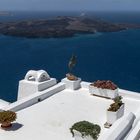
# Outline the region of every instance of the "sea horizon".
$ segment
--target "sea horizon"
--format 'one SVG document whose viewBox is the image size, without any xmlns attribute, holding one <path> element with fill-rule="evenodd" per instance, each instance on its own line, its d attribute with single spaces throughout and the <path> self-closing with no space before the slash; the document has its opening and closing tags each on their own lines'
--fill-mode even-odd
<svg viewBox="0 0 140 140">
<path fill-rule="evenodd" d="M 40 19 L 45 19 L 54 18 L 58 16 L 77 16 L 75 17 L 81 16 L 81 13 L 85 13 L 85 18 L 86 16 L 92 18 L 97 18 L 112 22 L 129 23 L 140 23 L 140 11 L 89 11 L 85 10 L 73 11 L 15 11 L 7 10 L 3 12 L 9 12 L 9 15 L 1 16 L 0 17 L 0 22 L 17 21 L 23 20 Z"/>
</svg>

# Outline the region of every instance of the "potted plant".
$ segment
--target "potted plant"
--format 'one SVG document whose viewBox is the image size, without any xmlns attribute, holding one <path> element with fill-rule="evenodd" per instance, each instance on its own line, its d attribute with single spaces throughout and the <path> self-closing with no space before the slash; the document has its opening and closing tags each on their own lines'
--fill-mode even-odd
<svg viewBox="0 0 140 140">
<path fill-rule="evenodd" d="M 109 98 L 113 99 L 118 96 L 118 86 L 111 81 L 109 80 L 105 81 L 105 80 L 100 81 L 102 80 L 98 80 L 94 82 L 89 85 L 89 92 L 93 95 L 100 96 L 102 97 Z"/>
<path fill-rule="evenodd" d="M 81 79 L 77 77 L 73 74 L 72 75 L 72 71 L 76 64 L 77 60 L 76 56 L 75 55 L 71 55 L 73 56 L 71 57 L 68 64 L 69 72 L 70 73 L 66 74 L 66 78 L 62 79 L 62 82 L 66 84 L 66 88 L 74 90 L 80 88 L 80 85 Z"/>
<path fill-rule="evenodd" d="M 75 140 L 83 140 L 81 139 L 86 140 L 97 140 L 99 136 L 101 129 L 99 125 L 91 123 L 87 121 L 82 121 L 75 123 L 70 129 L 71 132 L 73 137 L 75 137 Z"/>
<path fill-rule="evenodd" d="M 111 125 L 118 119 L 121 118 L 124 114 L 124 103 L 122 102 L 122 98 L 123 97 L 119 96 L 114 99 L 114 104 L 113 102 L 107 110 L 107 122 L 110 126 Z"/>
<path fill-rule="evenodd" d="M 11 111 L 2 111 L 4 112 L 0 112 L 0 119 L 1 127 L 4 128 L 8 128 L 12 126 L 11 122 L 15 121 L 17 116 L 15 112 Z"/>
</svg>

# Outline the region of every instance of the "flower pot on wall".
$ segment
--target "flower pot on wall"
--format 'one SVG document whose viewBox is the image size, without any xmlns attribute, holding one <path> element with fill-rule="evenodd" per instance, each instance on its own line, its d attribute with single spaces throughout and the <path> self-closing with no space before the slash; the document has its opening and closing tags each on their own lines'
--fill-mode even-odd
<svg viewBox="0 0 140 140">
<path fill-rule="evenodd" d="M 105 89 L 94 87 L 93 85 L 89 85 L 89 93 L 93 94 L 91 95 L 95 95 L 99 96 L 113 99 L 117 97 L 119 95 L 118 92 L 118 88 L 114 90 L 109 89 Z"/>
<path fill-rule="evenodd" d="M 122 104 L 120 108 L 115 112 L 113 111 L 108 111 L 107 109 L 107 123 L 112 125 L 113 123 L 124 115 L 124 104 Z"/>
</svg>

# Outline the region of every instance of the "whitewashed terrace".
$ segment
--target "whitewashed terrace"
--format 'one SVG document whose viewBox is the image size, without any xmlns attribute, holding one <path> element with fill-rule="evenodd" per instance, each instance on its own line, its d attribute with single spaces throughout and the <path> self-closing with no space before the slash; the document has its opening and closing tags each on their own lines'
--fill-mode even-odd
<svg viewBox="0 0 140 140">
<path fill-rule="evenodd" d="M 106 110 L 112 102 L 112 100 L 102 98 L 93 96 L 91 96 L 87 88 L 81 88 L 78 90 L 74 91 L 66 89 L 65 89 L 50 97 L 38 103 L 17 112 L 18 117 L 16 122 L 20 124 L 17 124 L 12 128 L 16 127 L 14 128 L 17 130 L 10 129 L 12 130 L 6 131 L 1 129 L 0 132 L 0 140 L 72 140 L 74 139 L 71 134 L 69 128 L 76 122 L 84 120 L 100 125 L 102 130 L 100 136 L 104 133 L 105 133 L 109 130 L 104 128 L 104 124 L 106 121 Z M 136 114 L 139 111 L 140 101 L 139 99 L 130 97 L 128 96 L 124 96 L 123 101 L 125 104 L 125 114 L 132 112 Z M 123 92 L 123 89 L 119 91 Z M 16 129 L 19 126 L 21 127 Z M 18 125 L 21 124 L 22 126 Z"/>
</svg>

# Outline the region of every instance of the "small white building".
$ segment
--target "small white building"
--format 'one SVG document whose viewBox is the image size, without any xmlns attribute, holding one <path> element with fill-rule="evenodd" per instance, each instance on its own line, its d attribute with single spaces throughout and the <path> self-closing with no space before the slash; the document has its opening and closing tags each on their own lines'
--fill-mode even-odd
<svg viewBox="0 0 140 140">
<path fill-rule="evenodd" d="M 18 96 L 18 100 L 19 100 L 25 97 L 35 93 L 38 92 L 40 92 L 50 87 L 55 85 L 57 83 L 55 78 L 50 78 L 50 77 L 46 71 L 42 70 L 34 71 L 36 70 L 31 70 L 29 71 L 28 71 L 23 80 L 19 81 Z"/>
</svg>

